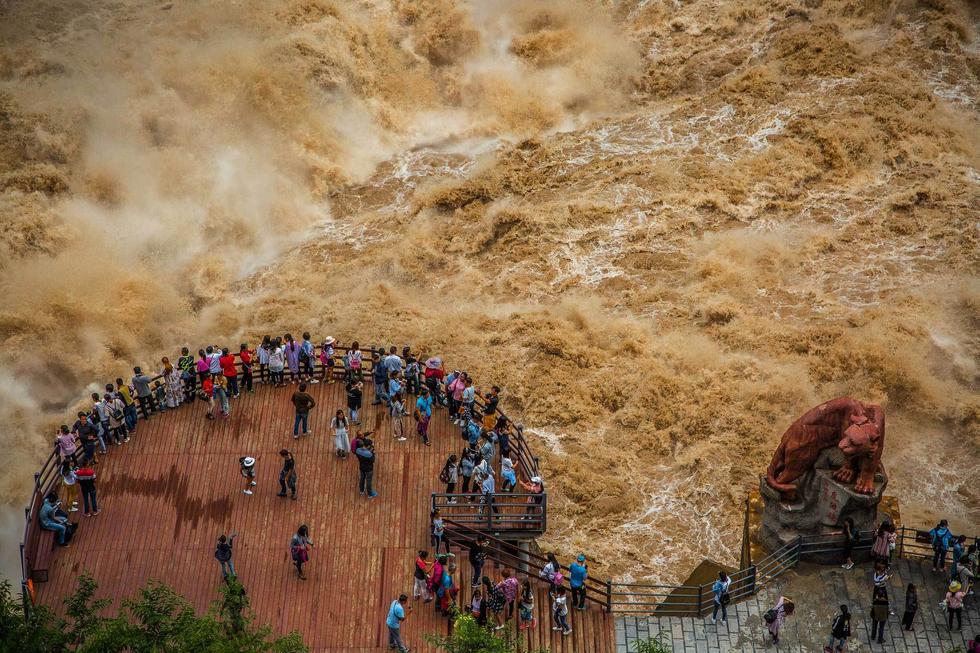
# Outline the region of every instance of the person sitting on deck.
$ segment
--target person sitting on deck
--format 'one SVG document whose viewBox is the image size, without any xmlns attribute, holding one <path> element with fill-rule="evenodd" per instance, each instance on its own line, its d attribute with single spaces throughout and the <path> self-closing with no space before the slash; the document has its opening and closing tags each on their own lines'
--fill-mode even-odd
<svg viewBox="0 0 980 653">
<path fill-rule="evenodd" d="M 60 546 L 66 547 L 70 546 L 66 540 L 67 533 L 70 523 L 68 517 L 59 511 L 60 503 L 56 493 L 50 492 L 45 498 L 39 512 L 39 523 L 43 529 L 56 532 L 57 542 Z"/>
</svg>

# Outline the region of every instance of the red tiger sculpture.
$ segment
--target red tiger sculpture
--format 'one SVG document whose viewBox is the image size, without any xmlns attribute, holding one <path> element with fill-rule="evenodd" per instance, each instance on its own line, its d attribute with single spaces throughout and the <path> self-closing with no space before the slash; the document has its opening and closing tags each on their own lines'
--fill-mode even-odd
<svg viewBox="0 0 980 653">
<path fill-rule="evenodd" d="M 885 434 L 885 422 L 883 410 L 879 405 L 866 404 L 849 397 L 841 397 L 822 404 L 810 410 L 794 422 L 785 432 L 768 468 L 766 478 L 768 485 L 781 493 L 785 500 L 795 499 L 798 482 L 815 464 L 822 450 L 835 445 L 844 454 L 845 464 L 833 474 L 836 480 L 843 483 L 854 483 L 856 493 L 873 494 L 875 475 L 880 466 Z"/>
</svg>

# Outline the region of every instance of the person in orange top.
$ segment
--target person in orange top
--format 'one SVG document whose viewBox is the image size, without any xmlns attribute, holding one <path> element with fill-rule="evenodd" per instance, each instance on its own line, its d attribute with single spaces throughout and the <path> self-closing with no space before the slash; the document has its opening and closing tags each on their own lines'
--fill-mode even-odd
<svg viewBox="0 0 980 653">
<path fill-rule="evenodd" d="M 207 419 L 215 419 L 214 410 L 214 383 L 211 376 L 206 376 L 202 382 L 202 394 L 201 398 L 207 402 L 208 406 L 207 414 L 206 415 Z"/>
</svg>

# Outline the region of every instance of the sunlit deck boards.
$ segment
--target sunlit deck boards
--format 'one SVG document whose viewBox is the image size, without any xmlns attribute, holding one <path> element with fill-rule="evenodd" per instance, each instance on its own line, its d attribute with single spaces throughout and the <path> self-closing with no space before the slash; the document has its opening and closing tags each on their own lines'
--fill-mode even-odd
<svg viewBox="0 0 980 653">
<path fill-rule="evenodd" d="M 223 532 L 238 531 L 233 560 L 260 622 L 268 622 L 278 631 L 300 630 L 312 651 L 387 651 L 384 619 L 389 603 L 401 592 L 411 593 L 413 559 L 418 548 L 428 548 L 428 510 L 431 492 L 444 490 L 437 477 L 447 454 L 461 450 L 462 440 L 440 409 L 429 426 L 434 446 L 426 447 L 415 437 L 412 419 L 406 418 L 407 442 L 394 441 L 387 416 L 375 438 L 378 455 L 374 481 L 379 497 L 371 502 L 357 494 L 357 461 L 336 459 L 328 425 L 333 412 L 347 406 L 342 383 L 320 384 L 309 389 L 318 405 L 311 415 L 312 436 L 295 441 L 292 436 L 293 407 L 289 400 L 295 386 L 279 389 L 256 386 L 256 393 L 233 400 L 231 418 L 206 421 L 201 401 L 140 423 L 137 435 L 127 444 L 100 458 L 98 492 L 102 514 L 94 518 L 75 517 L 82 523 L 70 548 L 56 550 L 48 582 L 37 584 L 38 601 L 55 606 L 73 589 L 76 576 L 86 569 L 99 581 L 101 596 L 127 597 L 152 577 L 173 586 L 203 611 L 216 597 L 221 574 L 213 554 L 216 537 Z M 570 615 L 574 634 L 567 637 L 552 632 L 546 593 L 539 586 L 537 609 L 540 624 L 529 640 L 554 651 L 612 651 L 611 618 L 597 610 Z M 308 581 L 298 581 L 287 552 L 289 539 L 300 523 L 308 523 L 316 547 L 307 568 Z M 423 632 L 446 632 L 446 621 L 420 605 L 402 629 L 412 650 L 431 650 L 421 642 Z M 296 456 L 299 479 L 299 501 L 278 497 L 279 449 L 288 447 Z M 257 457 L 257 487 L 254 496 L 245 496 L 237 459 L 244 454 Z M 370 406 L 370 383 L 365 383 L 364 429 L 374 428 L 377 407 Z M 462 555 L 459 578 L 465 582 L 468 565 Z"/>
</svg>

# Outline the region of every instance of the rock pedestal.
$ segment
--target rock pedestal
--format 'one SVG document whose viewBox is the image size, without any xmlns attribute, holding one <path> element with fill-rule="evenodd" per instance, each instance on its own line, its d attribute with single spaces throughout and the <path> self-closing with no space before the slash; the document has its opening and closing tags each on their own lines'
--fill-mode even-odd
<svg viewBox="0 0 980 653">
<path fill-rule="evenodd" d="M 878 507 L 888 480 L 882 469 L 875 476 L 875 491 L 870 495 L 856 493 L 852 485 L 840 483 L 832 477 L 842 458 L 837 447 L 830 447 L 822 451 L 816 465 L 800 479 L 796 499 L 790 501 L 784 500 L 779 492 L 771 488 L 762 477 L 760 484 L 760 491 L 764 504 L 761 529 L 759 535 L 763 543 L 770 551 L 774 551 L 802 536 L 821 536 L 841 531 L 844 519 L 850 517 L 858 531 L 873 530 L 878 524 Z M 810 554 L 804 557 L 807 561 L 826 564 L 840 564 L 840 554 L 836 552 Z M 854 559 L 858 560 L 868 553 L 855 551 Z"/>
</svg>

